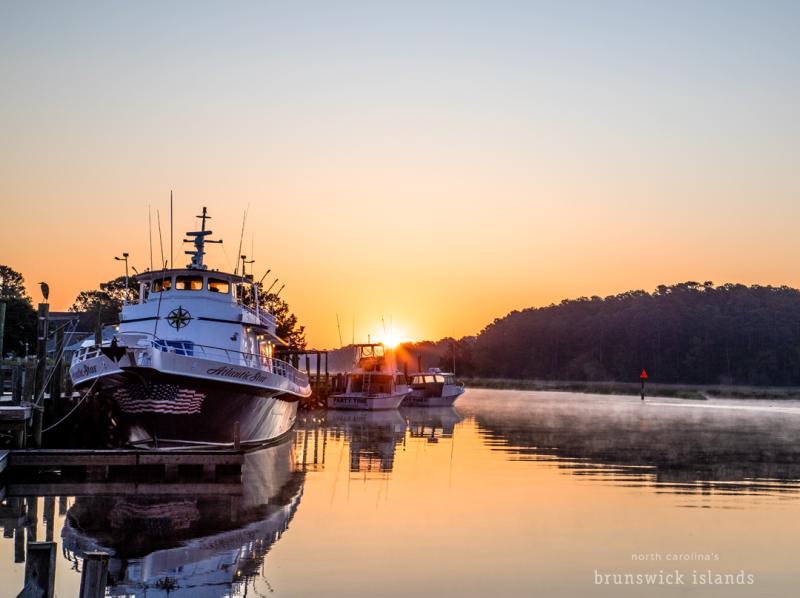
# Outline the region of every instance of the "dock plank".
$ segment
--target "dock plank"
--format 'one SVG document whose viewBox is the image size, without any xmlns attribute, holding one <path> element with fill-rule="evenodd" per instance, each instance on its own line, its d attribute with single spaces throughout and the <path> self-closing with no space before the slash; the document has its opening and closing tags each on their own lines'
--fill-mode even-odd
<svg viewBox="0 0 800 598">
<path fill-rule="evenodd" d="M 133 467 L 159 465 L 174 467 L 185 465 L 191 465 L 209 467 L 220 466 L 241 466 L 244 462 L 244 451 L 209 451 L 203 452 L 191 450 L 184 451 L 164 450 L 77 450 L 55 449 L 20 449 L 5 452 L 7 468 L 44 467 L 56 468 L 74 466 L 78 467 L 97 468 L 113 466 L 128 466 Z"/>
<path fill-rule="evenodd" d="M 0 423 L 5 422 L 11 422 L 26 421 L 31 418 L 32 409 L 31 409 L 30 405 L 0 405 Z"/>
<path fill-rule="evenodd" d="M 94 466 L 125 465 L 132 466 L 137 464 L 137 454 L 133 451 L 65 451 L 53 449 L 30 449 L 26 450 L 14 450 L 10 452 L 9 467 L 49 466 L 57 467 L 62 466 Z"/>
<path fill-rule="evenodd" d="M 243 488 L 241 483 L 174 483 L 170 484 L 156 483 L 112 482 L 69 482 L 29 483 L 12 483 L 7 486 L 8 495 L 14 497 L 37 496 L 86 496 L 119 495 L 230 495 L 235 496 L 243 494 Z"/>
</svg>

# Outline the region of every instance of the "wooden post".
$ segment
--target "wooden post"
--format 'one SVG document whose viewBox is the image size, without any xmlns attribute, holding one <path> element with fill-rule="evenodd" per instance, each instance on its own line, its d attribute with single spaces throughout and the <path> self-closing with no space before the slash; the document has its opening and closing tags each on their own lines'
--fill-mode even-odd
<svg viewBox="0 0 800 598">
<path fill-rule="evenodd" d="M 14 563 L 23 563 L 25 560 L 25 529 L 21 524 L 14 528 Z"/>
<path fill-rule="evenodd" d="M 28 544 L 37 541 L 38 509 L 38 497 L 34 496 L 26 497 L 27 511 L 26 521 L 27 525 L 27 536 Z"/>
<path fill-rule="evenodd" d="M 4 332 L 6 309 L 6 302 L 0 302 L 0 395 L 2 395 L 5 387 L 5 374 L 2 367 L 4 352 L 4 345 L 3 341 L 4 337 Z"/>
<path fill-rule="evenodd" d="M 56 542 L 29 542 L 27 548 L 27 556 L 25 570 L 25 584 L 20 596 L 25 597 L 39 596 L 43 598 L 54 598 L 54 587 L 56 563 Z"/>
<path fill-rule="evenodd" d="M 240 442 L 240 422 L 236 421 L 234 424 L 233 441 L 233 446 L 234 450 L 239 451 L 241 447 Z"/>
<path fill-rule="evenodd" d="M 55 496 L 46 496 L 44 499 L 44 510 L 43 515 L 45 523 L 45 539 L 48 543 L 53 541 L 54 524 L 55 514 Z"/>
<path fill-rule="evenodd" d="M 318 351 L 316 354 L 316 367 L 315 390 L 315 394 L 318 401 L 321 394 L 319 394 L 321 378 L 320 374 L 321 368 L 320 369 L 321 364 L 320 363 L 321 353 Z"/>
<path fill-rule="evenodd" d="M 47 366 L 47 345 L 48 327 L 49 305 L 45 303 L 38 305 L 38 317 L 37 350 L 36 373 L 34 391 L 34 409 L 32 415 L 32 429 L 31 431 L 33 446 L 40 449 L 42 442 L 42 433 L 45 386 L 45 381 Z"/>
<path fill-rule="evenodd" d="M 64 326 L 60 326 L 56 332 L 55 353 L 57 358 L 54 363 L 51 384 L 51 405 L 54 409 L 54 413 L 60 413 L 62 386 L 64 364 L 63 355 L 63 350 L 65 339 Z"/>
<path fill-rule="evenodd" d="M 422 355 L 418 353 L 417 357 L 418 373 L 422 373 Z"/>
<path fill-rule="evenodd" d="M 6 309 L 6 302 L 0 302 L 0 362 L 2 362 L 4 351 L 3 353 L 4 347 L 3 340 L 4 336 L 4 332 Z"/>
<path fill-rule="evenodd" d="M 60 496 L 58 500 L 58 512 L 60 516 L 65 516 L 67 512 L 68 508 L 68 497 L 64 496 Z"/>
<path fill-rule="evenodd" d="M 24 367 L 18 364 L 13 366 L 12 373 L 12 389 L 11 394 L 12 400 L 12 404 L 19 405 L 22 400 L 24 375 Z"/>
<path fill-rule="evenodd" d="M 84 556 L 79 596 L 82 598 L 104 598 L 107 580 L 109 560 L 109 554 L 102 552 L 87 552 Z"/>
<path fill-rule="evenodd" d="M 35 364 L 26 361 L 24 364 L 24 378 L 22 395 L 21 400 L 27 402 L 32 402 L 34 393 L 35 379 Z"/>
<path fill-rule="evenodd" d="M 36 381 L 34 389 L 35 398 L 39 404 L 43 399 L 44 395 L 44 381 L 46 376 L 47 362 L 47 343 L 48 329 L 49 305 L 45 303 L 38 306 L 37 323 L 37 342 L 36 365 Z"/>
</svg>

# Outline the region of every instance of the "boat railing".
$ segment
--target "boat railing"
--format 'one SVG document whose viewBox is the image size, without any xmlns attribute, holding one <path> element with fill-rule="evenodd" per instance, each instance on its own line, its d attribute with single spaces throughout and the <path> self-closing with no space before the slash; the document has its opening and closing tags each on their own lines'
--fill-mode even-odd
<svg viewBox="0 0 800 598">
<path fill-rule="evenodd" d="M 308 375 L 286 362 L 270 356 L 253 353 L 244 352 L 232 349 L 199 344 L 189 341 L 183 341 L 167 340 L 156 337 L 150 333 L 138 332 L 134 334 L 150 337 L 146 339 L 144 346 L 140 343 L 130 348 L 134 349 L 147 347 L 151 346 L 159 351 L 188 356 L 201 356 L 210 360 L 228 365 L 248 367 L 266 371 L 286 378 L 300 386 L 306 386 L 309 382 Z M 73 365 L 101 354 L 100 346 L 93 345 L 88 347 L 83 347 L 73 355 Z"/>
<path fill-rule="evenodd" d="M 240 306 L 249 313 L 258 319 L 259 323 L 273 331 L 276 325 L 274 315 L 265 310 L 259 310 L 258 312 L 253 308 L 240 302 Z"/>
</svg>

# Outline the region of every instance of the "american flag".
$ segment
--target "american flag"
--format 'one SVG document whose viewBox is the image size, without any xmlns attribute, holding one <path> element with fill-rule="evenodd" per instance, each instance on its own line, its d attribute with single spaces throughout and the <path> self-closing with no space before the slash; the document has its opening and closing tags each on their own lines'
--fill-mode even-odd
<svg viewBox="0 0 800 598">
<path fill-rule="evenodd" d="M 114 391 L 114 398 L 124 413 L 138 413 L 193 414 L 200 413 L 205 395 L 199 392 L 173 384 L 158 384 L 144 385 L 137 384 L 120 387 Z"/>
</svg>

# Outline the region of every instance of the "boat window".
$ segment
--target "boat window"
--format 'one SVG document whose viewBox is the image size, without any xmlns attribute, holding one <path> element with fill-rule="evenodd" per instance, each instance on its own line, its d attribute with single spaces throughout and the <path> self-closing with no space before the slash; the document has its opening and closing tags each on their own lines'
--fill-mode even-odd
<svg viewBox="0 0 800 598">
<path fill-rule="evenodd" d="M 368 391 L 371 393 L 387 393 L 391 392 L 392 382 L 392 375 L 371 375 L 365 382 L 365 386 L 364 391 Z"/>
<path fill-rule="evenodd" d="M 438 383 L 444 383 L 444 376 L 438 374 L 436 375 L 435 376 L 435 382 Z"/>
<path fill-rule="evenodd" d="M 154 346 L 158 349 L 164 352 L 172 352 L 181 355 L 192 356 L 194 353 L 194 343 L 191 341 L 167 341 L 159 339 L 154 342 Z"/>
<path fill-rule="evenodd" d="M 229 294 L 230 285 L 229 281 L 221 279 L 213 278 L 208 278 L 208 290 L 212 292 L 224 294 Z"/>
<path fill-rule="evenodd" d="M 361 392 L 363 385 L 363 375 L 351 375 L 350 378 L 350 389 L 349 387 L 350 392 Z"/>
<path fill-rule="evenodd" d="M 426 375 L 425 377 L 424 375 L 425 383 L 429 384 L 430 383 L 434 383 L 434 376 L 430 375 Z"/>
<path fill-rule="evenodd" d="M 176 279 L 175 286 L 176 290 L 185 290 L 198 291 L 203 289 L 203 278 L 200 276 L 177 276 Z"/>
<path fill-rule="evenodd" d="M 446 384 L 454 384 L 454 377 L 449 375 L 444 377 L 444 380 Z"/>
<path fill-rule="evenodd" d="M 416 375 L 418 376 L 413 376 L 412 380 L 412 384 L 418 385 L 423 384 L 424 384 L 424 381 L 423 376 Z"/>
<path fill-rule="evenodd" d="M 401 373 L 398 373 L 396 377 L 396 384 L 399 385 L 406 385 L 407 381 L 405 375 Z"/>
<path fill-rule="evenodd" d="M 152 292 L 170 291 L 172 284 L 172 278 L 164 278 L 162 279 L 153 280 L 152 285 Z"/>
</svg>

